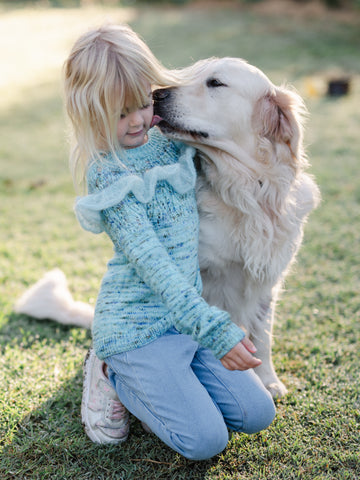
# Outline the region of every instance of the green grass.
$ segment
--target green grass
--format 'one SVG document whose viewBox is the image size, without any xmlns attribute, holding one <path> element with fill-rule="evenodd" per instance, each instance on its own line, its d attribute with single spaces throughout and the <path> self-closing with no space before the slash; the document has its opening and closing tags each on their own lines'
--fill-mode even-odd
<svg viewBox="0 0 360 480">
<path fill-rule="evenodd" d="M 0 6 L 0 59 L 4 72 L 0 77 L 0 408 L 0 479 L 166 479 L 243 479 L 264 480 L 293 479 L 360 479 L 359 445 L 360 417 L 359 407 L 360 215 L 359 135 L 360 113 L 359 15 L 338 13 L 304 14 L 310 6 L 298 4 L 299 15 L 294 15 L 294 7 L 283 14 L 257 4 L 246 6 L 236 3 L 232 6 L 205 8 L 191 5 L 184 7 L 91 7 L 84 9 L 13 8 Z M 277 420 L 265 431 L 253 436 L 234 434 L 225 452 L 207 462 L 190 462 L 170 450 L 154 437 L 143 432 L 137 420 L 132 419 L 132 432 L 128 442 L 120 447 L 93 445 L 83 433 L 80 418 L 82 362 L 91 340 L 88 332 L 18 315 L 13 312 L 13 304 L 18 296 L 49 269 L 59 267 L 65 271 L 72 291 L 77 299 L 94 303 L 100 281 L 112 252 L 110 243 L 105 237 L 88 234 L 77 225 L 72 210 L 74 193 L 67 167 L 67 144 L 60 85 L 61 65 L 74 38 L 82 31 L 106 18 L 128 22 L 141 34 L 165 65 L 181 66 L 207 56 L 240 56 L 264 70 L 276 84 L 289 80 L 304 96 L 311 114 L 306 133 L 306 142 L 314 173 L 322 191 L 322 204 L 312 215 L 306 228 L 304 244 L 280 302 L 275 332 L 274 359 L 278 372 L 289 390 L 288 396 L 277 404 Z M 321 95 L 328 77 L 333 71 L 352 75 L 352 90 L 349 96 L 333 100 Z"/>
</svg>

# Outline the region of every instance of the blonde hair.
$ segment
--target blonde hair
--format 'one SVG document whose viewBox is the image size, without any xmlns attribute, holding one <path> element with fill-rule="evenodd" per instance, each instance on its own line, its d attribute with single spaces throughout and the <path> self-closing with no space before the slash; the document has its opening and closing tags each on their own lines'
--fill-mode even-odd
<svg viewBox="0 0 360 480">
<path fill-rule="evenodd" d="M 84 34 L 76 41 L 64 66 L 65 105 L 73 128 L 75 143 L 70 155 L 70 166 L 75 185 L 84 183 L 87 167 L 92 160 L 102 160 L 105 153 L 111 152 L 120 162 L 121 150 L 117 137 L 117 123 L 125 108 L 134 109 L 142 108 L 149 100 L 149 93 L 147 84 L 159 86 L 176 85 L 176 75 L 163 67 L 147 46 L 131 28 L 126 25 L 105 25 Z"/>
</svg>

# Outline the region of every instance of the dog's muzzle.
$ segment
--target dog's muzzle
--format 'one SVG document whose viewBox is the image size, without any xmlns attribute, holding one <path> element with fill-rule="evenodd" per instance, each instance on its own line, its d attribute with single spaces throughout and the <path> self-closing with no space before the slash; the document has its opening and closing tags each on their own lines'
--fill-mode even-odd
<svg viewBox="0 0 360 480">
<path fill-rule="evenodd" d="M 154 116 L 161 117 L 162 120 L 157 124 L 164 134 L 173 135 L 181 138 L 190 136 L 193 138 L 208 138 L 208 134 L 209 133 L 188 128 L 179 122 L 180 115 L 175 102 L 176 97 L 175 94 L 177 87 L 172 87 L 168 88 L 158 89 L 153 92 L 154 108 Z"/>
<path fill-rule="evenodd" d="M 166 117 L 169 112 L 170 103 L 171 103 L 173 95 L 172 94 L 175 87 L 169 88 L 158 89 L 153 92 L 154 108 L 154 114 L 162 117 L 162 118 Z"/>
</svg>

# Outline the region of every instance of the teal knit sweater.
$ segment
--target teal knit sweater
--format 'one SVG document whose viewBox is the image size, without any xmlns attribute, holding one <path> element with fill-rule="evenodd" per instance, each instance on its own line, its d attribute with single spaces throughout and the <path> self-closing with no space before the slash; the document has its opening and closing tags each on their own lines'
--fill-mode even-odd
<svg viewBox="0 0 360 480">
<path fill-rule="evenodd" d="M 202 287 L 198 263 L 198 218 L 195 194 L 196 173 L 193 164 L 193 149 L 166 139 L 156 127 L 149 131 L 149 141 L 141 147 L 127 150 L 122 166 L 110 157 L 102 164 L 94 162 L 89 168 L 87 176 L 89 195 L 77 199 L 75 209 L 78 220 L 85 229 L 95 233 L 106 232 L 113 242 L 115 255 L 108 264 L 108 268 L 102 282 L 96 305 L 92 332 L 95 351 L 100 359 L 145 345 L 165 333 L 170 327 L 175 326 L 181 333 L 188 334 L 202 346 L 210 349 L 218 359 L 245 337 L 243 331 L 230 321 L 229 314 L 207 304 L 201 296 Z"/>
</svg>

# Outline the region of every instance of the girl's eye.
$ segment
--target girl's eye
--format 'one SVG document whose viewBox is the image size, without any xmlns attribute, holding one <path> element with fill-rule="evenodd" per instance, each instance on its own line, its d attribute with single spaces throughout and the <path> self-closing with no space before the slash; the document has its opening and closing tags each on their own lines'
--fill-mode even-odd
<svg viewBox="0 0 360 480">
<path fill-rule="evenodd" d="M 126 114 L 121 114 L 120 119 L 122 119 L 126 118 Z"/>
<path fill-rule="evenodd" d="M 144 105 L 140 108 L 143 110 L 149 108 L 151 105 L 151 103 Z"/>
</svg>

